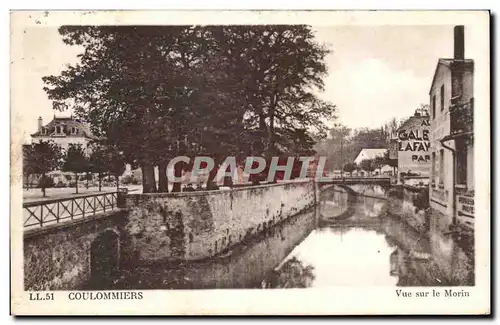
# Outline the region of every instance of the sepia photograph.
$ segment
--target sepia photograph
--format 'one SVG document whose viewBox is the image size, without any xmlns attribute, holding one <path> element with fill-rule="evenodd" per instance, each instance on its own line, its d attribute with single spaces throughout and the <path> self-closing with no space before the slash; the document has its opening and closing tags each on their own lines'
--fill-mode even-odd
<svg viewBox="0 0 500 325">
<path fill-rule="evenodd" d="M 75 303 L 118 304 L 120 300 L 154 301 L 149 292 L 173 295 L 178 292 L 221 295 L 221 300 L 238 299 L 236 291 L 259 296 L 270 305 L 279 293 L 324 299 L 314 290 L 383 290 L 395 300 L 426 304 L 423 314 L 450 303 L 456 307 L 474 299 L 482 304 L 475 312 L 489 315 L 489 47 L 489 35 L 478 34 L 474 20 L 489 27 L 488 11 L 468 12 L 472 20 L 455 18 L 412 24 L 396 11 L 386 23 L 375 23 L 376 12 L 363 23 L 331 23 L 325 11 L 323 20 L 267 19 L 242 22 L 217 20 L 180 23 L 165 11 L 149 21 L 101 20 L 98 12 L 38 12 L 11 12 L 11 140 L 13 208 L 11 218 L 12 261 L 18 283 L 13 304 L 36 303 L 37 313 L 49 302 L 54 313 L 58 303 L 68 314 Z M 364 313 L 347 308 L 330 313 Z M 171 305 L 169 313 L 182 312 Z"/>
</svg>

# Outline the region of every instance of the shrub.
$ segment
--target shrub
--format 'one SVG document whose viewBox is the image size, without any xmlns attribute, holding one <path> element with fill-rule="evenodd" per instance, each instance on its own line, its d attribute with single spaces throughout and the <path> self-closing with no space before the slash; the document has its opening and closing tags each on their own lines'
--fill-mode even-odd
<svg viewBox="0 0 500 325">
<path fill-rule="evenodd" d="M 387 196 L 390 197 L 398 199 L 403 199 L 404 197 L 403 188 L 399 186 L 397 187 L 393 187 L 388 191 Z"/>
<path fill-rule="evenodd" d="M 140 182 L 132 175 L 127 175 L 123 177 L 121 181 L 122 181 L 122 184 L 127 185 L 129 184 L 136 185 Z"/>
<path fill-rule="evenodd" d="M 428 188 L 426 188 L 419 191 L 419 192 L 413 199 L 413 204 L 415 207 L 417 212 L 421 210 L 425 210 L 430 207 L 429 206 L 429 192 Z"/>
<path fill-rule="evenodd" d="M 42 176 L 39 181 L 38 184 L 38 188 L 47 188 L 54 187 L 54 182 L 52 178 L 47 176 Z"/>
</svg>

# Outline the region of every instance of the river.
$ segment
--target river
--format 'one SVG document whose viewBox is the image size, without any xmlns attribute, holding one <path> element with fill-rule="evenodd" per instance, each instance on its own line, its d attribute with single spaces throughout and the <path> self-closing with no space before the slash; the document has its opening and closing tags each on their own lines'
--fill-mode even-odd
<svg viewBox="0 0 500 325">
<path fill-rule="evenodd" d="M 273 288 L 292 288 L 346 286 L 427 286 L 474 285 L 473 262 L 452 239 L 442 235 L 419 233 L 398 217 L 386 212 L 386 199 L 360 196 L 354 201 L 343 191 L 331 190 L 322 192 L 317 206 L 285 221 L 281 224 L 217 257 L 204 261 L 136 267 L 132 269 L 124 269 L 113 279 L 111 289 L 154 289 Z"/>
</svg>

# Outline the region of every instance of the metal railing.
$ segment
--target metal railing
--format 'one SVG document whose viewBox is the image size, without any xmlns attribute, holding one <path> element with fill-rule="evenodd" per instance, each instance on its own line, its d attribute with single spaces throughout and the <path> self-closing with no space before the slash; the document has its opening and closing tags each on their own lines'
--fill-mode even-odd
<svg viewBox="0 0 500 325">
<path fill-rule="evenodd" d="M 41 200 L 33 202 L 29 202 L 23 203 L 23 208 L 24 228 L 42 227 L 48 225 L 60 223 L 65 221 L 79 219 L 94 216 L 99 213 L 103 213 L 117 208 L 118 192 L 109 192 L 105 193 L 77 196 L 66 198 L 47 200 Z"/>
</svg>

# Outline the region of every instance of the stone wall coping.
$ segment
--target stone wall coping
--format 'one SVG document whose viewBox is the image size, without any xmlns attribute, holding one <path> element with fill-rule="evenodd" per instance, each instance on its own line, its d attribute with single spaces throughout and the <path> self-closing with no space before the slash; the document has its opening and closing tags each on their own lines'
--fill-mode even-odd
<svg viewBox="0 0 500 325">
<path fill-rule="evenodd" d="M 33 237 L 56 231 L 81 224 L 97 220 L 98 219 L 106 218 L 119 213 L 126 211 L 126 209 L 117 208 L 110 211 L 99 213 L 97 215 L 65 221 L 44 226 L 36 228 L 28 229 L 24 230 L 23 235 L 24 235 L 24 239 Z"/>
<path fill-rule="evenodd" d="M 144 193 L 128 194 L 127 198 L 155 197 L 159 198 L 170 197 L 192 197 L 212 195 L 221 195 L 227 193 L 242 191 L 257 189 L 263 189 L 273 187 L 290 185 L 291 184 L 303 184 L 312 183 L 312 180 L 301 180 L 299 181 L 289 181 L 274 183 L 260 185 L 240 187 L 230 188 L 226 189 L 198 191 L 186 192 L 164 193 Z"/>
<path fill-rule="evenodd" d="M 423 190 L 428 189 L 428 187 L 419 187 L 403 184 L 405 185 L 402 185 L 404 189 L 408 190 L 412 192 L 419 192 Z"/>
<path fill-rule="evenodd" d="M 390 185 L 394 188 L 401 188 L 405 190 L 411 191 L 416 193 L 429 188 L 428 186 L 420 187 L 410 185 L 406 184 L 397 184 L 393 185 Z"/>
</svg>

